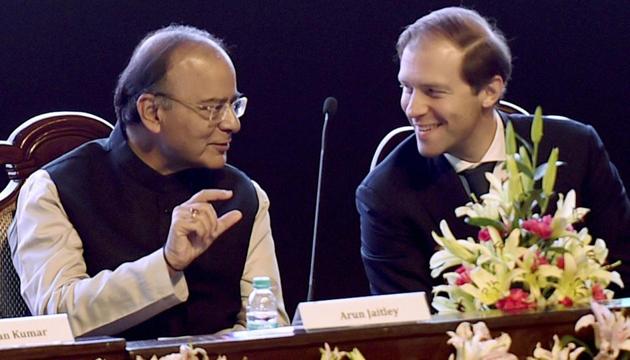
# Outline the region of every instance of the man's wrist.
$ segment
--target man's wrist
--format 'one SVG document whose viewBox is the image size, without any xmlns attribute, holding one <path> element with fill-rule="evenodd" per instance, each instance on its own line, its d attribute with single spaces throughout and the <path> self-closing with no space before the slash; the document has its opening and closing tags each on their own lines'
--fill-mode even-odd
<svg viewBox="0 0 630 360">
<path fill-rule="evenodd" d="M 166 255 L 166 250 L 164 246 L 163 247 L 163 257 L 168 268 L 176 272 L 181 272 L 185 269 L 178 269 L 171 264 Z"/>
</svg>

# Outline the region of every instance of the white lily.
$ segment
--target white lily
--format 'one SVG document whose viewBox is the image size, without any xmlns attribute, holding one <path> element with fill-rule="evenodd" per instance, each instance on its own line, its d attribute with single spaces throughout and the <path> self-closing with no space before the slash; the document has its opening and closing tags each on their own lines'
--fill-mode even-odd
<svg viewBox="0 0 630 360">
<path fill-rule="evenodd" d="M 460 313 L 460 310 L 458 304 L 449 298 L 442 296 L 434 296 L 431 305 L 433 308 L 441 314 L 453 314 Z"/>
<path fill-rule="evenodd" d="M 593 259 L 599 263 L 602 264 L 605 262 L 609 252 L 605 243 L 602 239 L 596 239 L 595 243 L 592 247 L 591 250 L 592 248 Z"/>
<path fill-rule="evenodd" d="M 521 233 L 520 229 L 513 229 L 505 241 L 502 248 L 498 250 L 498 254 L 502 261 L 504 261 L 509 268 L 513 269 L 516 265 L 517 260 L 523 256 L 527 252 L 526 248 L 519 246 L 519 244 Z M 490 234 L 494 240 L 494 235 L 491 229 Z M 498 231 L 497 234 L 498 237 Z"/>
<path fill-rule="evenodd" d="M 447 249 L 443 249 L 438 251 L 431 256 L 430 261 L 431 276 L 434 278 L 438 277 L 439 275 L 447 269 L 462 264 L 463 261 L 460 257 L 456 256 Z"/>
<path fill-rule="evenodd" d="M 455 209 L 455 215 L 458 217 L 465 217 L 463 216 L 474 218 L 481 217 L 495 220 L 499 220 L 499 211 L 498 207 L 494 206 L 489 206 L 489 204 L 485 202 L 483 203 L 474 203 L 470 202 L 463 206 L 459 207 Z"/>
<path fill-rule="evenodd" d="M 571 253 L 564 253 L 564 268 L 556 285 L 554 293 L 549 297 L 548 302 L 552 304 L 566 303 L 565 302 L 570 300 L 570 304 L 579 304 L 588 303 L 590 300 L 590 292 L 586 285 L 586 276 L 587 276 L 578 265 Z"/>
<path fill-rule="evenodd" d="M 447 332 L 450 337 L 448 344 L 452 345 L 456 348 L 456 353 L 449 356 L 449 360 L 517 360 L 516 356 L 508 352 L 511 344 L 511 339 L 508 334 L 503 333 L 498 337 L 493 339 L 485 323 L 479 322 L 472 326 L 467 322 L 463 322 L 458 325 L 455 332 L 451 331 Z"/>
<path fill-rule="evenodd" d="M 431 306 L 440 313 L 456 313 L 473 311 L 477 310 L 482 306 L 476 298 L 462 290 L 458 285 L 438 285 L 433 288 L 432 293 L 435 294 Z M 448 297 L 436 295 L 446 293 Z"/>
<path fill-rule="evenodd" d="M 468 240 L 457 240 L 454 236 L 445 220 L 440 221 L 440 229 L 443 235 L 444 236 L 439 236 L 436 232 L 432 232 L 432 236 L 435 242 L 447 250 L 453 255 L 459 258 L 463 261 L 471 263 L 474 263 L 478 253 L 480 245 L 474 242 L 472 239 Z M 440 256 L 445 257 L 442 253 Z"/>
<path fill-rule="evenodd" d="M 580 354 L 586 350 L 582 347 L 577 347 L 574 343 L 570 343 L 563 347 L 562 346 L 559 339 L 557 335 L 553 335 L 554 342 L 553 346 L 551 350 L 547 350 L 543 348 L 540 343 L 537 343 L 536 348 L 533 353 L 534 357 L 528 357 L 527 360 L 573 360 L 577 359 Z"/>
<path fill-rule="evenodd" d="M 595 344 L 599 351 L 598 355 L 593 359 L 600 360 L 616 359 L 621 351 L 630 351 L 630 319 L 628 319 L 620 312 L 611 312 L 607 307 L 596 302 L 591 302 L 592 313 L 584 316 L 579 319 L 575 326 L 576 331 L 589 326 L 593 328 L 595 336 Z"/>
<path fill-rule="evenodd" d="M 570 190 L 565 197 L 561 194 L 559 194 L 559 198 L 557 202 L 557 209 L 554 218 L 559 217 L 566 219 L 572 224 L 582 220 L 584 216 L 588 213 L 589 209 L 585 208 L 576 208 L 576 195 L 574 190 Z"/>
<path fill-rule="evenodd" d="M 512 271 L 503 265 L 505 264 L 495 263 L 494 274 L 481 267 L 474 268 L 470 272 L 470 276 L 473 283 L 465 284 L 459 287 L 465 292 L 471 295 L 484 304 L 489 306 L 494 304 L 509 293 L 512 276 Z"/>
</svg>

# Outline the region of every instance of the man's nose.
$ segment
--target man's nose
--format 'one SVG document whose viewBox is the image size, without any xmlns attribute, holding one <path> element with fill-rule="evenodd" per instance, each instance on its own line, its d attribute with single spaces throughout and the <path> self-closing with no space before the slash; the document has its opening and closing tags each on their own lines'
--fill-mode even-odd
<svg viewBox="0 0 630 360">
<path fill-rule="evenodd" d="M 409 99 L 404 109 L 405 113 L 408 118 L 414 118 L 422 116 L 426 114 L 428 110 L 428 105 L 426 97 L 422 93 L 418 91 L 413 91 L 409 98 Z"/>
<path fill-rule="evenodd" d="M 240 131 L 241 125 L 240 119 L 236 115 L 232 107 L 228 106 L 226 110 L 225 116 L 219 124 L 219 126 L 222 130 L 227 132 L 236 133 Z"/>
</svg>

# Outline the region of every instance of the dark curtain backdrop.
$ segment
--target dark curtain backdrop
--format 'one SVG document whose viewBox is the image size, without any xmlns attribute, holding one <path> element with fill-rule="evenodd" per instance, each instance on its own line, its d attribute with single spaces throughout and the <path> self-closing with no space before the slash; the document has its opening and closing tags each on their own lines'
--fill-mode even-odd
<svg viewBox="0 0 630 360">
<path fill-rule="evenodd" d="M 359 254 L 358 218 L 354 204 L 354 190 L 367 172 L 372 153 L 381 137 L 390 129 L 406 122 L 400 107 L 394 44 L 402 28 L 427 12 L 459 1 L 364 1 L 354 0 L 319 1 L 167 1 L 5 0 L 0 8 L 0 19 L 3 29 L 0 39 L 0 137 L 5 138 L 20 123 L 37 114 L 58 110 L 77 110 L 91 112 L 113 122 L 112 95 L 116 81 L 137 42 L 149 31 L 175 22 L 205 28 L 226 40 L 237 69 L 239 89 L 250 97 L 248 111 L 228 159 L 260 183 L 271 198 L 272 225 L 288 309 L 292 315 L 297 304 L 306 298 L 322 119 L 320 106 L 326 96 L 336 96 L 339 101 L 338 115 L 329 123 L 316 270 L 316 299 L 323 299 L 367 295 L 368 289 Z M 629 5 L 627 1 L 462 1 L 497 21 L 511 43 L 514 59 L 514 74 L 506 97 L 531 111 L 540 103 L 546 113 L 561 114 L 595 125 L 628 186 L 630 167 L 627 160 L 630 125 L 626 112 L 628 105 Z"/>
</svg>

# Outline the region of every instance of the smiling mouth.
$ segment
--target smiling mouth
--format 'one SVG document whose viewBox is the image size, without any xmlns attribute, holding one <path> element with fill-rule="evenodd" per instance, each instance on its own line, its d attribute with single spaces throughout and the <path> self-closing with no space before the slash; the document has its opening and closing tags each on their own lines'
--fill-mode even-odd
<svg viewBox="0 0 630 360">
<path fill-rule="evenodd" d="M 441 126 L 443 124 L 428 124 L 422 125 L 418 124 L 413 126 L 420 132 L 424 133 L 425 132 L 429 132 Z"/>
</svg>

